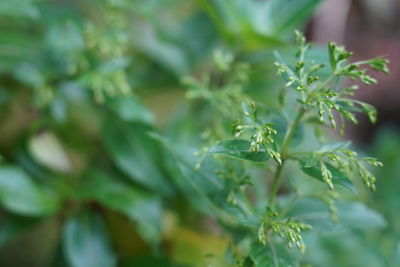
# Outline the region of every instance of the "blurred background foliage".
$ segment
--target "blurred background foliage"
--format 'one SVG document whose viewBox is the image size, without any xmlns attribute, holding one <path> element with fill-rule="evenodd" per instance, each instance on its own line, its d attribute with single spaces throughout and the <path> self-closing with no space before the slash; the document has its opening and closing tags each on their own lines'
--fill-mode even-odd
<svg viewBox="0 0 400 267">
<path fill-rule="evenodd" d="M 203 77 L 205 73 L 215 73 L 212 60 L 224 65 L 224 54 L 213 54 L 215 50 L 231 52 L 234 62 L 248 62 L 248 82 L 243 92 L 274 108 L 280 80 L 275 77 L 273 50 L 292 51 L 293 30 L 302 29 L 317 42 L 326 40 L 319 33 L 324 31 L 323 5 L 329 5 L 321 0 L 271 0 L 267 1 L 221 0 L 87 0 L 1 0 L 0 8 L 0 266 L 7 266 L 229 266 L 232 236 L 227 235 L 216 223 L 211 205 L 224 203 L 219 193 L 231 185 L 215 176 L 212 158 L 198 170 L 196 165 L 203 157 L 192 153 L 200 150 L 210 127 L 229 128 L 231 121 L 217 121 L 215 112 L 230 113 L 229 104 L 236 105 L 235 99 L 211 95 L 214 104 L 186 100 L 183 82 L 187 84 L 186 76 Z M 322 218 L 316 222 L 321 230 L 306 233 L 306 263 L 315 266 L 340 266 L 357 267 L 398 266 L 400 259 L 400 141 L 398 133 L 398 98 L 393 99 L 396 80 L 392 76 L 376 98 L 372 92 L 361 97 L 374 102 L 383 113 L 374 129 L 360 127 L 352 130 L 351 138 L 365 151 L 377 157 L 386 165 L 375 174 L 378 178 L 377 192 L 373 194 L 361 191 L 359 196 L 368 206 L 343 207 L 345 228 L 336 227 Z M 384 0 L 378 9 L 372 1 L 355 1 L 348 8 L 342 28 L 326 29 L 326 36 L 348 42 L 353 51 L 364 51 L 361 56 L 377 56 L 376 49 L 369 52 L 366 40 L 386 36 L 383 54 L 391 58 L 400 53 L 393 32 L 387 30 L 399 18 L 388 16 L 399 6 Z M 305 200 L 292 210 L 316 212 L 320 208 Z M 311 56 L 326 61 L 325 49 L 315 45 Z M 375 11 L 367 26 L 361 26 L 363 18 Z M 352 219 L 346 222 L 346 212 L 356 214 L 357 220 Z M 337 8 L 330 12 L 340 20 L 341 10 Z M 354 42 L 361 34 L 365 43 Z M 260 177 L 259 170 L 254 168 L 254 177 Z"/>
</svg>

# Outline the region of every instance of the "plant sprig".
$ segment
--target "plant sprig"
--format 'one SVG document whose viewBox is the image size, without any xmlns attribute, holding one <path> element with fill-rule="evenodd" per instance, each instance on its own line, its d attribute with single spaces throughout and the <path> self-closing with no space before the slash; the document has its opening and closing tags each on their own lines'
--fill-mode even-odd
<svg viewBox="0 0 400 267">
<path fill-rule="evenodd" d="M 246 199 L 247 210 L 257 217 L 257 223 L 249 219 L 256 227 L 252 228 L 252 233 L 257 232 L 258 241 L 264 246 L 275 240 L 270 233 L 274 233 L 283 238 L 289 248 L 295 246 L 303 252 L 306 248 L 300 232 L 312 228 L 308 224 L 289 216 L 285 218 L 285 212 L 280 213 L 280 204 L 277 199 L 285 173 L 286 162 L 292 160 L 299 163 L 301 172 L 324 183 L 328 190 L 317 194 L 327 205 L 333 221 L 339 220 L 335 203 L 339 196 L 335 186 L 340 186 L 355 191 L 352 179 L 358 176 L 368 189 L 376 190 L 374 175 L 368 170 L 368 166 L 379 167 L 383 164 L 371 157 L 359 157 L 357 153 L 349 148 L 351 142 L 344 142 L 321 144 L 319 148 L 309 151 L 298 152 L 293 150 L 294 145 L 294 137 L 302 125 L 307 123 L 321 132 L 326 132 L 328 127 L 338 130 L 343 135 L 345 119 L 353 124 L 358 122 L 356 113 L 361 112 L 366 114 L 373 124 L 377 119 L 377 111 L 373 106 L 353 98 L 357 85 L 342 87 L 339 81 L 343 78 L 357 79 L 369 86 L 377 81 L 368 74 L 365 65 L 376 71 L 388 74 L 388 60 L 381 58 L 349 63 L 352 53 L 332 42 L 328 43 L 329 64 L 309 60 L 307 54 L 311 47 L 302 33 L 296 31 L 296 51 L 294 64 L 288 64 L 279 53 L 275 51 L 277 74 L 284 78 L 284 93 L 292 96 L 295 105 L 287 105 L 280 101 L 283 111 L 289 114 L 286 129 L 281 129 L 270 121 L 267 114 L 260 115 L 259 108 L 243 90 L 246 79 L 242 79 L 237 70 L 238 62 L 234 62 L 233 57 L 217 53 L 215 59 L 217 67 L 223 75 L 223 82 L 210 85 L 210 78 L 201 81 L 190 79 L 188 95 L 192 98 L 201 98 L 211 102 L 222 117 L 217 117 L 219 122 L 225 119 L 236 119 L 233 125 L 233 139 L 226 140 L 223 134 L 219 136 L 219 141 L 207 151 L 211 154 L 256 162 L 272 159 L 276 163 L 268 166 L 273 175 L 266 204 L 267 212 L 260 213 L 243 190 L 232 189 L 225 200 L 235 206 L 238 198 Z M 246 186 L 253 187 L 250 174 L 243 174 L 246 179 Z M 321 70 L 330 67 L 328 76 L 321 76 Z M 241 188 L 240 182 L 236 180 L 237 186 L 231 188 Z M 250 216 L 247 212 L 245 216 Z"/>
</svg>

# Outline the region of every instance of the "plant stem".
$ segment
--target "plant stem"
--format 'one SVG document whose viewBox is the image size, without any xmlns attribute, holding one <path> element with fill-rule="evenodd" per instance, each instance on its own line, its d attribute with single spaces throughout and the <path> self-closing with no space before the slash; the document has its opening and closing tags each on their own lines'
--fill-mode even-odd
<svg viewBox="0 0 400 267">
<path fill-rule="evenodd" d="M 268 206 L 271 207 L 274 203 L 275 197 L 277 193 L 279 187 L 280 181 L 282 176 L 281 175 L 284 163 L 284 160 L 282 160 L 282 164 L 277 166 L 272 185 L 272 188 L 269 197 L 268 202 Z"/>
<path fill-rule="evenodd" d="M 268 204 L 271 208 L 274 204 L 275 199 L 280 185 L 280 182 L 282 178 L 282 172 L 286 159 L 287 159 L 289 146 L 293 136 L 298 127 L 299 124 L 305 113 L 305 109 L 303 107 L 299 107 L 296 117 L 290 125 L 285 135 L 280 153 L 282 160 L 282 164 L 277 166 L 274 177 L 271 190 L 269 197 Z"/>
<path fill-rule="evenodd" d="M 295 132 L 305 113 L 305 109 L 303 107 L 299 107 L 297 114 L 294 120 L 289 127 L 284 138 L 281 151 L 280 152 L 282 159 L 283 160 L 285 160 L 287 158 L 287 154 L 290 143 L 293 136 Z"/>
</svg>

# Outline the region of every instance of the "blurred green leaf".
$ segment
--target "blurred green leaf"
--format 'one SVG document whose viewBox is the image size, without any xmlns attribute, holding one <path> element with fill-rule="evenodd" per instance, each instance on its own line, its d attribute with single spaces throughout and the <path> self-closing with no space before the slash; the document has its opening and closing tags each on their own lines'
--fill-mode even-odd
<svg viewBox="0 0 400 267">
<path fill-rule="evenodd" d="M 122 120 L 130 122 L 134 122 L 136 121 L 150 124 L 154 124 L 155 120 L 154 116 L 149 109 L 148 109 L 134 96 L 125 96 L 123 97 L 115 97 L 108 100 L 107 103 L 111 108 L 120 118 Z"/>
<path fill-rule="evenodd" d="M 349 227 L 361 229 L 364 228 L 381 228 L 386 226 L 386 222 L 383 216 L 376 211 L 369 208 L 363 203 L 337 203 L 338 215 L 338 219 L 344 223 Z"/>
<path fill-rule="evenodd" d="M 60 203 L 59 198 L 55 195 L 48 192 L 43 188 L 31 180 L 22 170 L 17 167 L 5 166 L 0 166 L 0 200 L 3 206 L 9 210 L 15 213 L 28 216 L 45 216 L 53 213 L 58 210 Z"/>
<path fill-rule="evenodd" d="M 70 20 L 65 21 L 61 21 L 61 23 L 51 25 L 46 35 L 46 42 L 50 49 L 55 55 L 58 58 L 64 60 L 70 60 L 73 53 L 78 53 L 82 51 L 85 46 L 84 39 L 78 24 Z"/>
<path fill-rule="evenodd" d="M 322 146 L 317 152 L 319 153 L 323 153 L 335 151 L 348 148 L 351 144 L 351 142 L 349 141 L 347 142 L 339 142 L 329 143 Z"/>
<path fill-rule="evenodd" d="M 177 264 L 170 261 L 170 259 L 151 256 L 141 256 L 139 257 L 135 257 L 131 259 L 126 259 L 121 263 L 121 267 L 133 267 L 137 266 L 144 267 L 153 267 L 157 266 L 170 267 L 183 267 L 187 265 L 185 265 Z"/>
<path fill-rule="evenodd" d="M 144 239 L 153 244 L 159 243 L 161 236 L 162 208 L 161 199 L 159 196 L 145 192 L 125 183 L 120 182 L 111 176 L 107 176 L 103 173 L 96 171 L 91 171 L 85 178 L 83 182 L 83 188 L 82 193 L 84 197 L 90 200 L 95 200 L 109 208 L 116 210 L 124 214 L 134 221 L 137 222 L 138 232 Z"/>
<path fill-rule="evenodd" d="M 118 167 L 123 172 L 136 182 L 150 189 L 163 194 L 172 194 L 172 188 L 160 167 L 161 163 L 159 144 L 147 135 L 153 130 L 148 126 L 140 123 L 124 124 L 114 121 L 114 123 L 111 118 L 105 121 L 103 129 L 103 136 L 106 148 L 111 155 L 113 160 Z"/>
<path fill-rule="evenodd" d="M 40 14 L 38 8 L 35 4 L 36 0 L 24 0 L 14 1 L 4 0 L 0 2 L 0 14 L 4 16 L 4 15 L 20 17 L 23 17 L 38 18 Z"/>
<path fill-rule="evenodd" d="M 350 203 L 340 202 L 335 204 L 337 210 L 338 222 L 336 223 L 331 220 L 331 213 L 328 208 L 327 204 L 318 199 L 308 198 L 303 198 L 298 200 L 293 204 L 291 209 L 288 213 L 288 215 L 299 219 L 313 226 L 313 228 L 325 231 L 334 231 L 348 229 L 357 229 L 380 228 L 384 227 L 386 224 L 385 220 L 382 215 L 361 203 L 357 202 Z"/>
<path fill-rule="evenodd" d="M 181 45 L 184 51 L 186 51 L 187 57 L 190 61 L 191 66 L 196 66 L 196 64 L 205 60 L 211 53 L 214 47 L 218 40 L 218 36 L 215 27 L 206 14 L 200 11 L 201 12 L 196 12 L 185 21 L 182 24 L 182 26 L 176 39 Z M 197 38 L 193 38 L 193 32 L 196 32 Z"/>
<path fill-rule="evenodd" d="M 399 132 L 397 129 L 389 128 L 384 128 L 379 133 L 372 150 L 383 163 L 384 167 L 377 170 L 376 174 L 379 178 L 377 181 L 377 191 L 374 195 L 374 200 L 378 202 L 379 209 L 384 212 L 387 218 L 390 219 L 394 229 L 400 229 L 400 216 L 398 208 L 398 203 L 400 203 L 400 179 L 398 179 L 398 175 L 400 172 L 400 147 Z"/>
<path fill-rule="evenodd" d="M 143 52 L 143 53 L 157 62 L 165 68 L 173 73 L 177 76 L 183 75 L 187 73 L 190 68 L 189 61 L 187 57 L 185 57 L 184 51 L 177 44 L 165 39 L 161 38 L 155 28 L 151 24 L 138 30 L 137 34 L 142 37 L 135 39 L 135 44 L 138 50 Z"/>
<path fill-rule="evenodd" d="M 223 183 L 214 173 L 212 168 L 205 170 L 201 168 L 195 168 L 198 162 L 196 157 L 193 156 L 193 151 L 187 151 L 179 148 L 179 145 L 171 141 L 160 135 L 152 133 L 151 137 L 158 142 L 165 148 L 164 154 L 169 156 L 165 158 L 165 164 L 173 179 L 180 191 L 193 206 L 204 213 L 212 213 L 214 207 L 210 197 L 214 193 L 218 192 L 223 189 Z"/>
<path fill-rule="evenodd" d="M 72 168 L 70 160 L 58 137 L 54 133 L 46 131 L 31 137 L 28 144 L 30 153 L 35 160 L 42 165 L 50 169 L 60 172 L 69 172 Z"/>
<path fill-rule="evenodd" d="M 66 221 L 63 236 L 64 238 L 63 243 L 63 247 L 65 255 L 71 267 L 109 267 L 116 266 L 116 258 L 111 248 L 105 226 L 102 220 L 98 215 L 88 212 L 83 212 L 71 218 Z"/>
<path fill-rule="evenodd" d="M 365 267 L 388 266 L 392 267 L 397 266 L 388 264 L 386 260 L 380 256 L 373 243 L 369 244 L 367 240 L 359 232 L 351 231 L 344 231 L 332 233 L 327 233 L 315 232 L 309 231 L 306 240 L 308 250 L 313 252 L 308 254 L 307 261 L 313 266 L 335 267 L 340 266 Z"/>
<path fill-rule="evenodd" d="M 261 162 L 265 161 L 269 158 L 268 154 L 265 149 L 260 149 L 260 151 L 251 151 L 251 145 L 248 140 L 234 139 L 232 140 L 228 140 L 220 142 L 215 145 L 207 151 L 212 154 L 228 156 L 234 158 L 247 160 L 255 162 Z"/>
<path fill-rule="evenodd" d="M 237 38 L 242 38 L 244 46 L 250 50 L 268 47 L 275 47 L 284 45 L 283 39 L 294 30 L 302 27 L 306 20 L 310 17 L 321 0 L 282 0 L 260 1 L 222 0 L 217 0 L 211 5 L 205 1 L 200 0 L 198 1 L 208 13 L 218 27 L 221 33 L 229 42 Z"/>
<path fill-rule="evenodd" d="M 316 8 L 323 0 L 271 0 L 273 1 L 268 1 L 269 5 L 267 16 L 269 21 L 268 23 L 271 30 L 273 34 L 287 34 L 300 27 L 312 14 Z"/>
<path fill-rule="evenodd" d="M 24 83 L 29 86 L 31 86 L 35 88 L 39 88 L 45 85 L 45 78 L 43 74 L 40 69 L 36 66 L 32 64 L 28 63 L 22 63 L 16 68 L 15 75 L 18 80 Z"/>
<path fill-rule="evenodd" d="M 277 251 L 278 248 L 272 247 L 268 244 L 263 246 L 260 242 L 254 242 L 251 247 L 250 254 L 251 258 L 255 264 L 255 267 L 296 267 L 300 265 L 286 253 L 282 254 L 282 250 Z"/>
</svg>

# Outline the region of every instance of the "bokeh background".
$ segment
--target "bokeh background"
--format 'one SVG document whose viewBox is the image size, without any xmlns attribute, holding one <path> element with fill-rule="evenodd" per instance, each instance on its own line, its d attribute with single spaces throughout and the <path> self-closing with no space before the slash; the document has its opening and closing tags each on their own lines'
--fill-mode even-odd
<svg viewBox="0 0 400 267">
<path fill-rule="evenodd" d="M 0 266 L 206 266 L 214 261 L 204 251 L 222 255 L 227 242 L 213 223 L 192 212 L 186 201 L 175 172 L 169 154 L 164 151 L 157 140 L 146 135 L 147 131 L 154 131 L 175 141 L 176 147 L 183 148 L 199 146 L 200 136 L 207 126 L 209 113 L 187 103 L 182 78 L 189 76 L 199 77 L 212 70 L 213 51 L 220 49 L 231 51 L 238 60 L 249 62 L 252 69 L 247 90 L 249 94 L 268 104 L 279 81 L 274 73 L 272 50 L 290 48 L 294 29 L 301 29 L 315 45 L 315 55 L 323 55 L 327 40 L 343 44 L 359 59 L 370 58 L 382 55 L 390 60 L 391 75 L 378 75 L 379 85 L 360 88 L 357 97 L 378 107 L 379 123 L 372 125 L 362 116 L 358 125 L 350 126 L 346 134 L 359 149 L 380 159 L 386 166 L 377 171 L 378 182 L 376 194 L 363 193 L 359 196 L 369 206 L 382 214 L 386 222 L 385 227 L 322 235 L 319 239 L 307 238 L 309 262 L 316 266 L 377 267 L 384 266 L 395 267 L 400 265 L 400 74 L 400 2 L 395 0 L 230 0 L 131 0 L 1 0 L 0 8 Z M 208 230 L 207 234 L 196 224 L 199 220 Z"/>
</svg>

